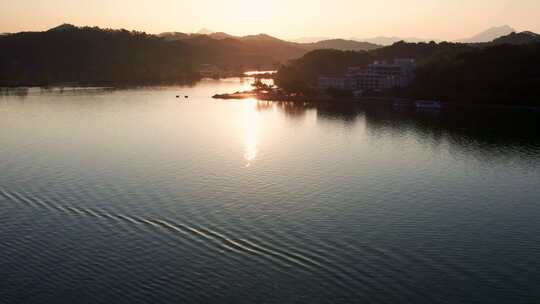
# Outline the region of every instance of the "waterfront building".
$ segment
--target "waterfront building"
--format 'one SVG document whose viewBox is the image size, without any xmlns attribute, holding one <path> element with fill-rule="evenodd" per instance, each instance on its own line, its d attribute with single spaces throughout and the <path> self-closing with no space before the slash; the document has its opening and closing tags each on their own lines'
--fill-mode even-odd
<svg viewBox="0 0 540 304">
<path fill-rule="evenodd" d="M 415 73 L 416 65 L 414 59 L 396 59 L 390 63 L 383 61 L 377 61 L 365 67 L 352 67 L 348 68 L 347 73 L 342 77 L 319 77 L 319 89 L 324 90 L 331 88 L 358 91 L 378 91 L 395 88 L 403 88 L 409 86 L 415 78 Z"/>
</svg>

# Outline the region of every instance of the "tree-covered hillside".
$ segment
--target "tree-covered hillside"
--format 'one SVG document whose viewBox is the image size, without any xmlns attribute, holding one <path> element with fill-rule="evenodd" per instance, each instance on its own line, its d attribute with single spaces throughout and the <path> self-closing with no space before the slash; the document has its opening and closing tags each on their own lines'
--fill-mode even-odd
<svg viewBox="0 0 540 304">
<path fill-rule="evenodd" d="M 364 66 L 376 60 L 400 58 L 413 58 L 417 60 L 417 76 L 413 86 L 399 93 L 401 97 L 440 99 L 447 102 L 466 103 L 540 105 L 540 47 L 540 43 L 503 44 L 483 47 L 454 43 L 408 43 L 400 42 L 390 46 L 367 52 L 347 52 L 335 50 L 316 50 L 280 68 L 277 75 L 276 84 L 287 91 L 309 93 L 315 92 L 318 76 L 343 75 L 349 66 Z"/>
<path fill-rule="evenodd" d="M 78 28 L 65 26 L 45 32 L 29 32 L 7 35 L 0 38 L 0 85 L 40 85 L 61 82 L 119 82 L 164 81 L 180 80 L 196 76 L 191 59 L 197 56 L 195 50 L 181 42 L 166 42 L 161 38 L 143 33 L 123 30 L 107 30 L 96 28 Z"/>
</svg>

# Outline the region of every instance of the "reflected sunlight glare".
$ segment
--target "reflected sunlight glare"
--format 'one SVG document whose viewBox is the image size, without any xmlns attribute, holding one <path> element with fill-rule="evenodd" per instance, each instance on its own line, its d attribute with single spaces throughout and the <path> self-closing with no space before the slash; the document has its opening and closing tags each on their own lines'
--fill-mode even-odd
<svg viewBox="0 0 540 304">
<path fill-rule="evenodd" d="M 252 163 L 256 158 L 258 154 L 259 134 L 259 114 L 256 108 L 257 100 L 253 99 L 249 99 L 245 101 L 244 132 L 244 141 L 245 149 L 244 158 L 246 162 L 246 167 L 250 167 Z"/>
</svg>

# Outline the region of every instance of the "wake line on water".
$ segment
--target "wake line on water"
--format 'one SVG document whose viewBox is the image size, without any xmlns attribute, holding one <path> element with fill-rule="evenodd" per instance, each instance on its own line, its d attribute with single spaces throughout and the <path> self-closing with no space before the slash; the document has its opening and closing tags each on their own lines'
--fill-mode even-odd
<svg viewBox="0 0 540 304">
<path fill-rule="evenodd" d="M 409 283 L 399 266 L 410 263 L 430 266 L 431 269 L 457 277 L 472 277 L 486 279 L 490 277 L 470 270 L 468 266 L 456 265 L 451 261 L 437 260 L 430 256 L 402 250 L 385 250 L 370 246 L 362 246 L 361 251 L 354 246 L 346 246 L 341 248 L 353 255 L 364 255 L 369 256 L 369 260 L 364 260 L 355 268 L 348 268 L 325 258 L 323 253 L 310 252 L 305 255 L 299 252 L 291 252 L 283 248 L 277 248 L 260 244 L 269 242 L 259 241 L 255 242 L 242 238 L 233 239 L 219 232 L 196 225 L 161 219 L 133 216 L 117 213 L 112 213 L 102 209 L 98 209 L 75 207 L 57 203 L 63 199 L 40 198 L 23 192 L 10 191 L 0 187 L 0 203 L 7 201 L 16 203 L 24 206 L 72 215 L 83 216 L 134 225 L 157 228 L 160 233 L 164 231 L 170 236 L 176 237 L 182 235 L 182 239 L 188 240 L 186 246 L 193 246 L 189 242 L 197 242 L 205 248 L 211 251 L 230 252 L 240 255 L 250 255 L 268 261 L 284 268 L 297 267 L 309 272 L 321 272 L 336 284 L 353 294 L 361 294 L 365 291 L 377 290 L 383 293 L 388 282 L 386 278 L 391 277 L 395 278 L 390 283 L 403 294 L 407 294 L 413 297 L 420 296 L 430 301 L 429 295 L 422 292 L 415 291 L 414 286 Z M 381 279 L 373 274 L 385 274 Z M 388 293 L 381 298 L 393 296 Z"/>
<path fill-rule="evenodd" d="M 87 208 L 79 208 L 47 202 L 38 198 L 29 198 L 19 193 L 5 190 L 0 188 L 0 195 L 9 200 L 20 204 L 24 204 L 35 208 L 46 209 L 50 211 L 55 211 L 66 214 L 73 214 L 116 221 L 120 221 L 131 224 L 144 225 L 167 230 L 176 233 L 193 236 L 216 245 L 220 248 L 233 252 L 241 254 L 247 254 L 259 256 L 289 265 L 302 267 L 309 270 L 313 267 L 326 268 L 322 264 L 297 254 L 290 255 L 256 244 L 244 239 L 234 240 L 218 232 L 206 229 L 192 227 L 185 224 L 165 220 L 139 217 L 122 214 L 114 214 L 103 210 Z"/>
<path fill-rule="evenodd" d="M 274 263 L 285 269 L 292 267 L 297 267 L 311 273 L 319 271 L 327 275 L 338 285 L 353 294 L 358 294 L 359 290 L 368 286 L 357 286 L 363 279 L 351 277 L 351 274 L 330 262 L 330 266 L 326 261 L 320 262 L 304 255 L 257 244 L 246 239 L 233 239 L 218 232 L 206 228 L 196 227 L 174 221 L 133 216 L 105 211 L 106 210 L 66 206 L 49 199 L 41 199 L 37 197 L 29 197 L 18 192 L 6 190 L 0 187 L 0 198 L 4 198 L 17 203 L 32 207 L 65 214 L 83 216 L 126 223 L 132 225 L 141 225 L 167 231 L 176 235 L 183 235 L 192 240 L 203 242 L 205 247 L 211 250 L 224 250 L 241 255 L 251 255 Z"/>
<path fill-rule="evenodd" d="M 162 219 L 134 216 L 118 213 L 114 213 L 101 209 L 67 206 L 69 205 L 57 203 L 62 199 L 41 198 L 29 195 L 24 192 L 9 191 L 0 187 L 0 201 L 7 200 L 24 206 L 56 212 L 63 214 L 82 216 L 116 222 L 120 222 L 130 225 L 142 225 L 146 227 L 154 228 L 161 232 L 166 232 L 171 236 L 178 237 L 189 242 L 198 242 L 208 250 L 221 252 L 225 251 L 241 255 L 249 255 L 260 258 L 275 264 L 288 271 L 292 267 L 297 267 L 311 273 L 321 273 L 343 289 L 355 296 L 360 296 L 365 292 L 376 290 L 384 291 L 382 284 L 373 274 L 382 271 L 375 265 L 364 265 L 359 269 L 351 269 L 318 256 L 305 256 L 298 252 L 289 252 L 283 249 L 275 248 L 248 240 L 243 238 L 233 239 L 217 231 L 184 223 Z M 375 256 L 390 257 L 380 252 L 376 252 Z M 407 289 L 407 285 L 403 284 L 403 288 Z M 347 249 L 354 252 L 351 248 Z"/>
</svg>

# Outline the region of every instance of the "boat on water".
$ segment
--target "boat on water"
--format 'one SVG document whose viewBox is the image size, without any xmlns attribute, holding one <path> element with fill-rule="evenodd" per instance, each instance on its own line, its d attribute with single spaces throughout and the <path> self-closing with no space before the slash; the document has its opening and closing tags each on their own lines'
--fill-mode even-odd
<svg viewBox="0 0 540 304">
<path fill-rule="evenodd" d="M 417 100 L 415 103 L 415 107 L 419 109 L 441 109 L 442 107 L 442 105 L 440 101 L 430 100 Z"/>
</svg>

